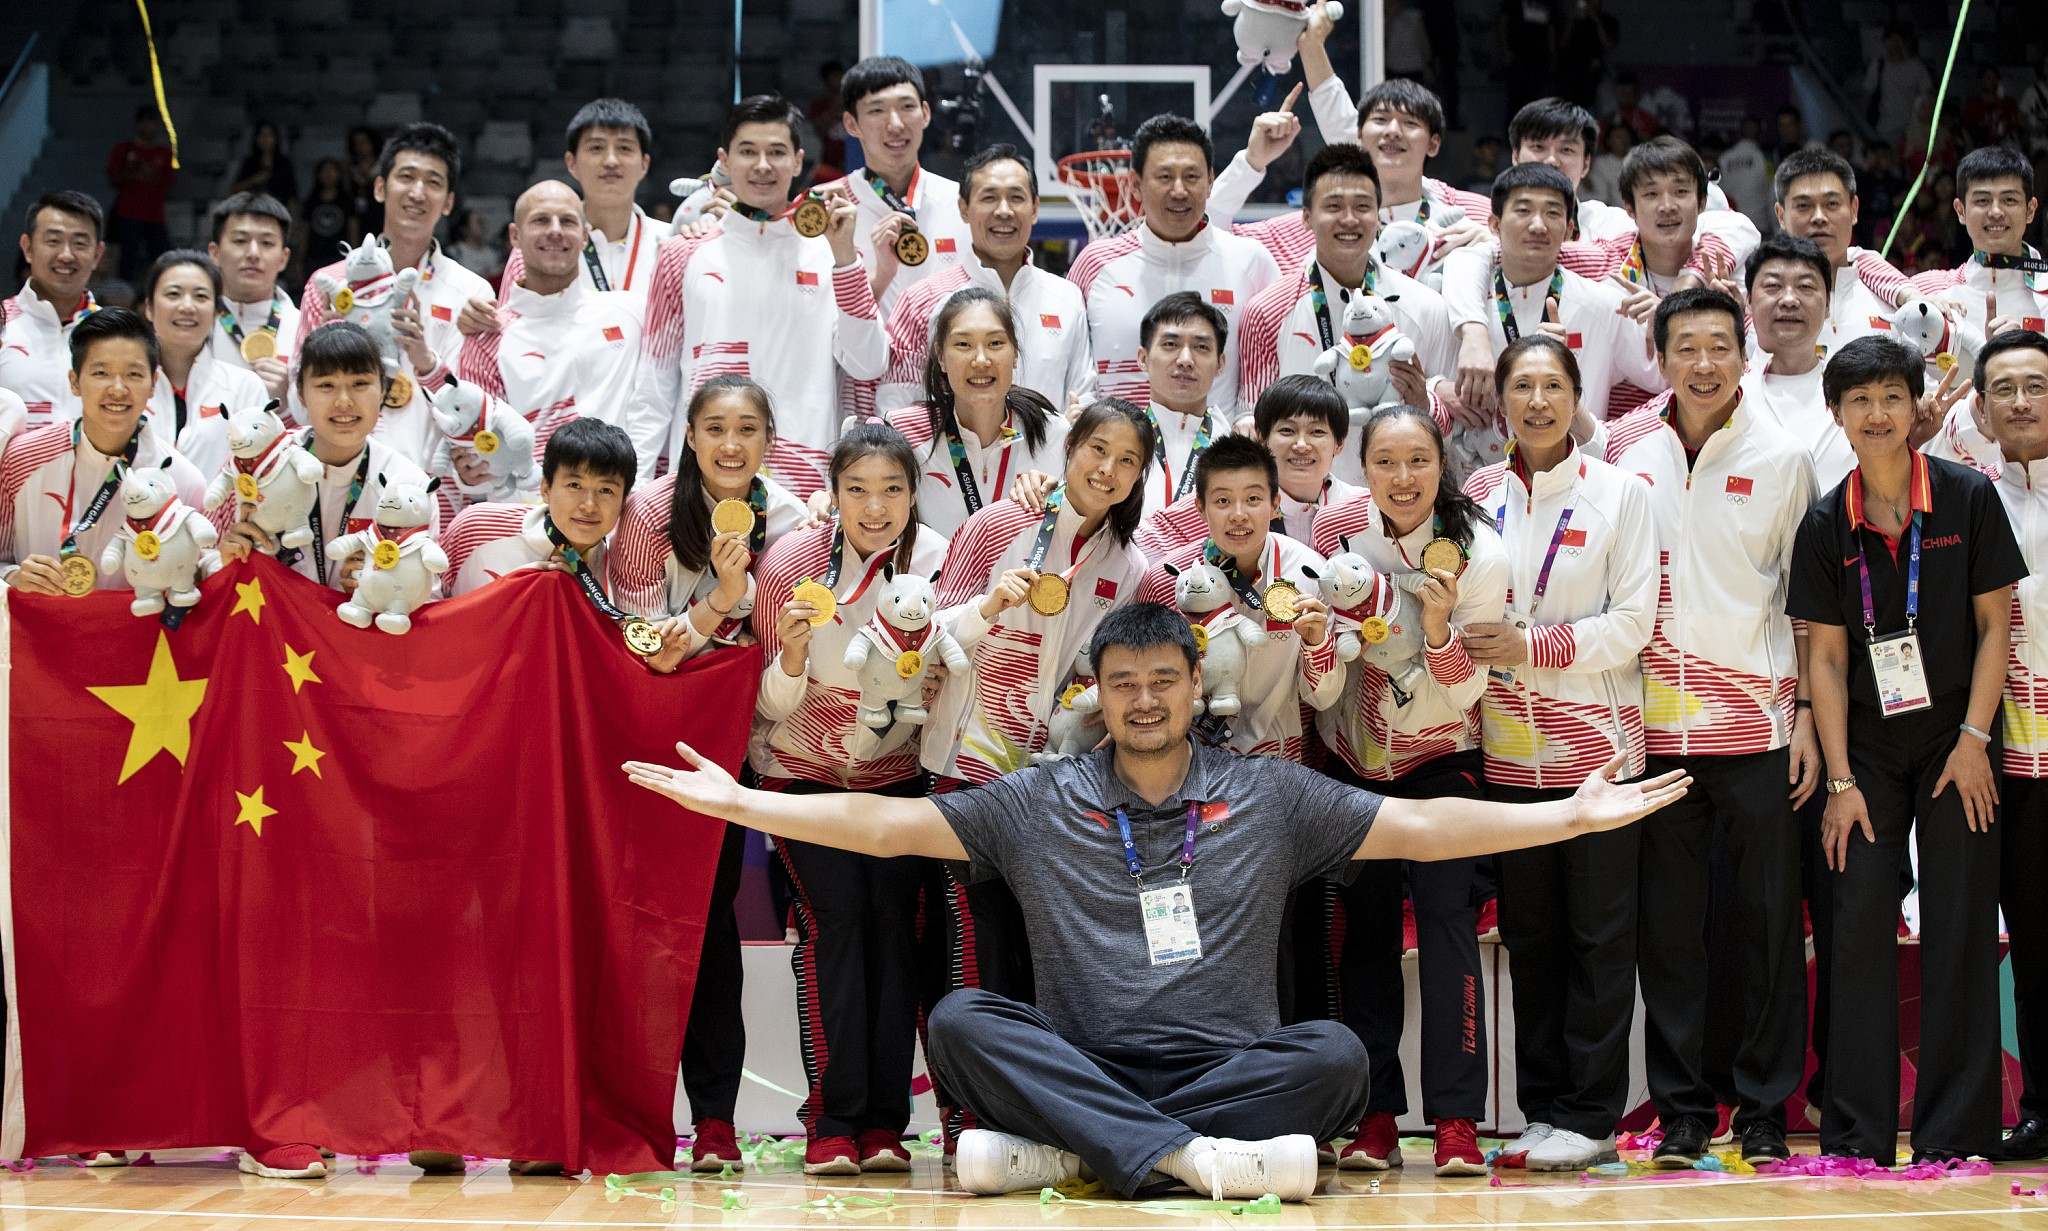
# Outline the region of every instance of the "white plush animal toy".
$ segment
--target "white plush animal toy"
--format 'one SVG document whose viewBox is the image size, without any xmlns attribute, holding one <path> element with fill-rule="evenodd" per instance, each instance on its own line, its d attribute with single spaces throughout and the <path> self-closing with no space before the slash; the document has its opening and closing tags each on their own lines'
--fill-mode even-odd
<svg viewBox="0 0 2048 1231">
<path fill-rule="evenodd" d="M 1419 622 L 1403 601 L 1403 592 L 1387 575 L 1377 572 L 1365 558 L 1351 550 L 1347 539 L 1339 541 L 1343 550 L 1309 575 L 1317 579 L 1323 599 L 1331 610 L 1331 632 L 1336 638 L 1336 654 L 1340 662 L 1363 660 L 1381 668 L 1393 685 L 1399 705 L 1413 695 L 1426 669 L 1420 655 L 1422 643 Z"/>
<path fill-rule="evenodd" d="M 390 484 L 379 474 L 380 492 L 370 528 L 338 537 L 326 545 L 326 555 L 339 566 L 358 553 L 368 556 L 359 572 L 356 590 L 336 610 L 347 623 L 366 630 L 373 622 L 384 632 L 398 636 L 411 630 L 411 613 L 427 602 L 437 576 L 447 570 L 450 562 L 442 548 L 426 533 L 438 477 L 423 485 L 408 483 Z"/>
<path fill-rule="evenodd" d="M 342 279 L 321 272 L 314 277 L 314 288 L 327 298 L 327 320 L 348 320 L 365 328 L 378 343 L 386 375 L 400 371 L 400 347 L 391 323 L 391 313 L 410 299 L 420 280 L 419 270 L 411 268 L 395 272 L 389 251 L 374 234 L 366 234 L 361 246 L 340 245 L 344 256 Z"/>
<path fill-rule="evenodd" d="M 1295 0 L 1223 0 L 1221 12 L 1235 19 L 1233 29 L 1239 63 L 1247 66 L 1263 64 L 1269 73 L 1279 77 L 1291 70 L 1299 38 L 1307 23 L 1308 4 Z M 1327 6 L 1332 21 L 1342 18 L 1345 6 L 1332 0 Z"/>
<path fill-rule="evenodd" d="M 219 538 L 213 526 L 200 514 L 178 499 L 168 469 L 169 459 L 159 468 L 129 468 L 119 489 L 126 517 L 101 555 L 100 571 L 110 574 L 119 568 L 136 593 L 130 611 L 139 618 L 158 614 L 169 604 L 186 609 L 199 603 L 198 581 L 203 553 L 215 546 Z"/>
<path fill-rule="evenodd" d="M 963 649 L 950 632 L 934 624 L 936 601 L 933 577 L 894 572 L 893 565 L 884 565 L 884 587 L 877 601 L 875 615 L 852 636 L 842 662 L 859 680 L 858 718 L 863 725 L 881 732 L 897 722 L 920 726 L 929 718 L 923 703 L 923 688 L 929 666 L 935 658 L 943 661 L 950 673 L 965 673 L 969 664 Z"/>
<path fill-rule="evenodd" d="M 1074 677 L 1057 702 L 1048 722 L 1048 736 L 1045 749 L 1032 755 L 1032 764 L 1038 764 L 1086 754 L 1102 739 L 1103 729 L 1100 719 L 1095 717 L 1100 711 L 1099 692 L 1085 648 L 1074 658 Z"/>
<path fill-rule="evenodd" d="M 670 191 L 679 201 L 672 218 L 672 226 L 679 230 L 696 222 L 703 217 L 709 208 L 718 189 L 730 186 L 731 180 L 722 163 L 714 163 L 712 170 L 706 178 L 680 177 L 670 181 Z"/>
<path fill-rule="evenodd" d="M 1985 342 L 1982 331 L 1966 321 L 1953 323 L 1934 302 L 1916 297 L 1896 309 L 1890 317 L 1890 328 L 1896 338 L 1920 351 L 1928 365 L 1927 378 L 1931 389 L 1952 369 L 1960 367 L 1966 380 L 1975 369 L 1976 359 Z"/>
<path fill-rule="evenodd" d="M 527 483 L 536 470 L 534 451 L 536 436 L 532 423 L 510 405 L 494 397 L 476 383 L 460 381 L 451 372 L 445 385 L 430 395 L 432 420 L 448 443 L 465 445 L 474 450 L 490 469 L 491 481 L 476 488 L 457 482 L 467 496 L 482 499 L 509 498 Z"/>
<path fill-rule="evenodd" d="M 1245 675 L 1249 650 L 1266 642 L 1265 630 L 1239 613 L 1232 603 L 1232 588 L 1220 569 L 1202 559 L 1182 568 L 1168 563 L 1162 566 L 1175 580 L 1175 605 L 1190 622 L 1201 659 L 1202 693 L 1195 710 L 1223 718 L 1239 714 L 1242 705 L 1237 690 Z"/>
<path fill-rule="evenodd" d="M 225 431 L 232 464 L 213 479 L 204 502 L 209 512 L 232 498 L 241 506 L 241 516 L 277 539 L 282 549 L 304 549 L 314 541 L 308 518 L 317 498 L 324 468 L 314 455 L 292 437 L 272 402 L 264 408 L 232 411 L 226 417 Z"/>
<path fill-rule="evenodd" d="M 1350 410 L 1368 412 L 1401 401 L 1392 379 L 1392 362 L 1415 359 L 1415 345 L 1399 327 L 1389 303 L 1376 295 L 1353 293 L 1345 305 L 1341 336 L 1313 362 L 1313 373 L 1332 382 Z"/>
</svg>

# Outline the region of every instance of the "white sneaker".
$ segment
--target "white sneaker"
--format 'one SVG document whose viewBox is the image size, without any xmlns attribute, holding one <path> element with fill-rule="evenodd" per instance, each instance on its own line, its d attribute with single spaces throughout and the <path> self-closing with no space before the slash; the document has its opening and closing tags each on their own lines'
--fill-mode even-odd
<svg viewBox="0 0 2048 1231">
<path fill-rule="evenodd" d="M 980 1195 L 997 1195 L 1045 1188 L 1080 1177 L 1080 1161 L 1075 1154 L 1019 1136 L 989 1130 L 973 1129 L 959 1135 L 954 1159 L 955 1177 L 962 1189 Z"/>
<path fill-rule="evenodd" d="M 1284 1201 L 1305 1201 L 1315 1190 L 1318 1178 L 1315 1140 L 1308 1134 L 1296 1134 L 1256 1141 L 1199 1137 L 1184 1148 L 1188 1162 L 1205 1181 L 1212 1200 L 1255 1199 L 1271 1192 Z"/>
<path fill-rule="evenodd" d="M 123 1167 L 128 1166 L 130 1161 L 125 1151 L 106 1151 L 102 1150 L 71 1155 L 71 1157 L 85 1167 L 90 1168 Z"/>
<path fill-rule="evenodd" d="M 1612 1134 L 1598 1141 L 1565 1129 L 1552 1129 L 1548 1136 L 1529 1152 L 1525 1165 L 1529 1171 L 1575 1171 L 1606 1163 L 1618 1162 L 1615 1139 Z"/>
<path fill-rule="evenodd" d="M 1552 1126 L 1546 1123 L 1537 1122 L 1528 1124 L 1518 1137 L 1502 1145 L 1499 1149 L 1497 1157 L 1502 1158 L 1527 1154 L 1556 1131 Z"/>
</svg>

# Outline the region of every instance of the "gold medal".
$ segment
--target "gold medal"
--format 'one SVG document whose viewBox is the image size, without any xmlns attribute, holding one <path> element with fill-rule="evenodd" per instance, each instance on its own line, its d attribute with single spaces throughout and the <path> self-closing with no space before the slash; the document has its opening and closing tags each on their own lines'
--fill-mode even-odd
<svg viewBox="0 0 2048 1231">
<path fill-rule="evenodd" d="M 334 312 L 338 314 L 346 314 L 351 311 L 354 305 L 354 297 L 352 292 L 348 287 L 343 287 L 334 294 L 331 301 Z"/>
<path fill-rule="evenodd" d="M 1206 653 L 1210 638 L 1208 629 L 1204 625 L 1190 621 L 1190 628 L 1198 653 Z"/>
<path fill-rule="evenodd" d="M 415 383 L 411 376 L 403 372 L 397 372 L 392 377 L 382 405 L 388 409 L 399 409 L 408 405 L 414 399 Z"/>
<path fill-rule="evenodd" d="M 1423 570 L 1448 572 L 1460 577 L 1468 564 L 1466 553 L 1454 540 L 1439 537 L 1431 540 L 1421 551 L 1420 559 Z"/>
<path fill-rule="evenodd" d="M 755 524 L 756 516 L 750 504 L 745 501 L 736 499 L 725 499 L 718 502 L 714 507 L 711 518 L 712 529 L 719 534 L 735 534 L 744 535 L 750 533 Z"/>
<path fill-rule="evenodd" d="M 832 619 L 836 611 L 836 597 L 831 589 L 815 581 L 805 580 L 797 585 L 791 592 L 791 600 L 807 603 L 815 609 L 807 621 L 814 627 L 821 626 Z"/>
<path fill-rule="evenodd" d="M 62 575 L 61 586 L 65 594 L 72 597 L 82 597 L 90 593 L 96 588 L 98 577 L 97 568 L 91 560 L 82 554 L 74 554 L 61 558 L 60 569 Z"/>
<path fill-rule="evenodd" d="M 1369 348 L 1362 344 L 1353 346 L 1348 356 L 1349 364 L 1354 370 L 1362 372 L 1370 370 L 1371 364 L 1371 354 Z"/>
<path fill-rule="evenodd" d="M 1268 586 L 1261 597 L 1262 604 L 1269 618 L 1280 623 L 1291 624 L 1298 618 L 1300 595 L 1298 588 L 1291 581 L 1279 580 Z"/>
<path fill-rule="evenodd" d="M 257 481 L 251 473 L 239 473 L 235 481 L 236 489 L 238 496 L 242 501 L 253 504 L 260 503 L 262 498 L 260 489 Z"/>
<path fill-rule="evenodd" d="M 471 440 L 476 452 L 481 455 L 489 455 L 495 453 L 501 445 L 500 437 L 495 433 L 487 429 L 477 431 Z"/>
<path fill-rule="evenodd" d="M 660 652 L 663 645 L 663 639 L 658 629 L 650 622 L 640 617 L 631 617 L 621 622 L 620 627 L 627 647 L 638 656 L 645 658 L 651 657 Z"/>
<path fill-rule="evenodd" d="M 153 530 L 143 530 L 136 535 L 134 547 L 137 556 L 145 561 L 155 561 L 162 552 L 162 540 Z"/>
<path fill-rule="evenodd" d="M 905 650 L 896 657 L 895 669 L 900 678 L 909 679 L 919 674 L 923 670 L 924 662 L 922 654 L 916 650 Z"/>
<path fill-rule="evenodd" d="M 1387 640 L 1391 632 L 1390 626 L 1384 618 L 1377 616 L 1369 616 L 1360 622 L 1360 636 L 1366 643 L 1377 645 Z"/>
<path fill-rule="evenodd" d="M 252 363 L 259 360 L 274 357 L 278 351 L 275 334 L 266 329 L 245 336 L 240 346 L 240 352 L 244 360 Z"/>
<path fill-rule="evenodd" d="M 1075 699 L 1086 691 L 1086 687 L 1077 681 L 1070 683 L 1061 695 L 1059 703 L 1062 709 L 1071 710 Z"/>
<path fill-rule="evenodd" d="M 1028 591 L 1028 603 L 1034 611 L 1044 616 L 1054 616 L 1063 612 L 1070 602 L 1070 586 L 1064 577 L 1054 573 L 1040 573 L 1030 584 Z"/>
<path fill-rule="evenodd" d="M 905 265 L 913 267 L 923 265 L 929 254 L 929 243 L 919 231 L 907 230 L 897 238 L 895 249 L 900 261 Z"/>
<path fill-rule="evenodd" d="M 824 234 L 829 227 L 830 209 L 819 199 L 812 196 L 796 207 L 792 216 L 792 227 L 801 237 L 814 238 Z"/>
<path fill-rule="evenodd" d="M 401 553 L 398 542 L 391 540 L 379 540 L 372 551 L 372 561 L 377 569 L 386 570 L 394 568 L 398 562 Z"/>
</svg>

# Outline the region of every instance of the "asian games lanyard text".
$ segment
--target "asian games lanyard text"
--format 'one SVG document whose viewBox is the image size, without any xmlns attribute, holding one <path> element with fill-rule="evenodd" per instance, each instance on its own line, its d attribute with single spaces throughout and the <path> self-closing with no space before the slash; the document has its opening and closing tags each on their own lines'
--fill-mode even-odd
<svg viewBox="0 0 2048 1231">
<path fill-rule="evenodd" d="M 329 584 L 321 499 L 316 495 L 308 514 L 309 527 L 313 534 L 311 547 L 314 553 L 318 580 L 323 585 Z M 344 530 L 363 493 L 370 462 L 369 449 L 366 444 L 349 488 L 347 498 L 342 507 L 342 518 Z M 281 554 L 280 562 L 289 565 L 296 562 L 299 557 L 296 549 L 290 549 L 289 558 Z M 314 435 L 309 427 L 300 446 L 311 450 Z"/>
<path fill-rule="evenodd" d="M 1533 588 L 1528 613 L 1533 616 L 1547 589 L 1547 585 L 1558 552 L 1567 532 L 1574 510 L 1572 506 L 1567 505 L 1561 512 L 1552 535 Z M 1503 533 L 1507 506 L 1507 484 L 1504 478 L 1502 500 L 1496 511 L 1495 524 L 1497 534 Z M 1510 585 L 1507 599 L 1508 605 L 1513 607 L 1513 593 Z"/>
<path fill-rule="evenodd" d="M 830 555 L 825 572 L 819 579 L 819 583 L 836 593 L 841 569 L 844 540 L 844 529 L 835 526 Z M 860 584 L 852 594 L 840 601 L 849 606 L 858 602 L 880 569 L 892 556 L 895 544 L 875 553 Z"/>
<path fill-rule="evenodd" d="M 1173 477 L 1163 445 L 1164 431 L 1153 408 L 1148 405 L 1145 412 L 1152 421 L 1156 436 L 1163 443 L 1158 455 L 1162 473 L 1173 486 L 1169 502 L 1180 499 L 1192 488 L 1196 464 L 1212 442 L 1209 426 L 1209 415 L 1206 407 L 1201 413 L 1202 417 L 1189 451 L 1183 471 L 1177 481 Z"/>
<path fill-rule="evenodd" d="M 948 451 L 955 471 L 963 504 L 970 516 L 980 511 L 984 503 L 962 439 L 961 430 L 950 407 L 943 411 L 941 427 L 946 437 Z M 1008 449 L 1018 434 L 1017 429 L 1010 425 L 1006 414 L 1004 424 L 999 434 L 997 446 L 1005 451 L 999 466 L 996 487 L 999 499 L 1006 482 L 1010 459 Z"/>
<path fill-rule="evenodd" d="M 1911 635 L 1916 632 L 1921 551 L 1922 511 L 1915 509 L 1908 530 L 1910 537 L 1908 557 L 1906 612 L 1906 634 Z M 1875 615 L 1870 575 L 1860 533 L 1851 531 L 1859 534 L 1857 561 L 1867 643 L 1875 639 Z"/>
<path fill-rule="evenodd" d="M 595 287 L 600 292 L 609 292 L 611 288 L 603 268 L 594 237 L 588 237 L 583 250 L 583 257 Z M 630 241 L 627 246 L 624 289 L 629 291 L 641 236 L 641 219 L 636 209 L 632 217 L 630 227 Z"/>
<path fill-rule="evenodd" d="M 236 316 L 230 308 L 223 303 L 217 314 L 223 329 L 238 346 L 245 340 L 245 334 Z M 260 332 L 267 333 L 275 337 L 279 332 L 281 325 L 282 297 L 274 291 L 267 320 Z"/>
<path fill-rule="evenodd" d="M 754 514 L 754 521 L 748 535 L 748 548 L 751 556 L 757 559 L 766 548 L 767 524 L 767 497 L 765 481 L 757 474 L 750 482 L 747 502 Z"/>
<path fill-rule="evenodd" d="M 1496 265 L 1494 287 L 1496 306 L 1506 341 L 1512 343 L 1519 339 L 1520 333 L 1504 272 Z M 1564 271 L 1560 265 L 1554 272 L 1545 297 L 1558 299 L 1561 306 L 1564 283 Z"/>
<path fill-rule="evenodd" d="M 1323 284 L 1319 264 L 1310 261 L 1308 268 L 1309 295 L 1321 342 L 1322 349 L 1326 351 L 1335 345 L 1336 332 L 1329 308 L 1328 296 Z M 1375 288 L 1375 267 L 1368 261 L 1360 293 L 1371 295 Z"/>
<path fill-rule="evenodd" d="M 1264 612 L 1263 603 L 1260 595 L 1238 567 L 1235 560 L 1222 552 L 1212 538 L 1204 542 L 1203 558 L 1222 572 L 1240 601 L 1253 612 Z M 1272 545 L 1272 563 L 1266 574 L 1268 580 L 1277 580 L 1279 573 L 1279 545 L 1276 541 Z"/>
<path fill-rule="evenodd" d="M 2048 274 L 2048 259 L 2032 253 L 2025 255 L 2001 254 L 1978 250 L 1973 252 L 1972 260 L 1992 270 L 2020 270 L 2030 275 Z M 2029 284 L 2033 283 L 2036 279 L 2028 278 Z"/>
<path fill-rule="evenodd" d="M 890 210 L 904 214 L 915 224 L 917 220 L 916 210 L 904 197 L 896 194 L 883 178 L 870 169 L 863 168 L 862 174 L 869 186 Z M 915 197 L 921 169 L 914 169 L 908 187 L 908 196 Z"/>
<path fill-rule="evenodd" d="M 615 622 L 622 622 L 628 618 L 628 613 L 619 608 L 610 600 L 580 551 L 573 547 L 548 515 L 543 513 L 543 529 L 547 538 L 557 549 L 567 569 L 575 578 L 589 601 L 599 612 Z"/>
<path fill-rule="evenodd" d="M 1032 546 L 1024 566 L 1034 572 L 1043 571 L 1043 565 L 1056 527 L 1059 511 L 1064 502 L 1064 487 L 1056 489 L 1047 496 L 1041 521 Z"/>
<path fill-rule="evenodd" d="M 67 532 L 58 552 L 60 558 L 78 554 L 77 538 L 92 528 L 99 520 L 118 488 L 125 474 L 135 464 L 144 423 L 140 420 L 127 443 L 76 523 L 72 523 L 72 513 L 77 453 L 83 443 L 83 419 L 73 422 L 72 432 L 73 480 L 66 485 L 63 512 Z"/>
<path fill-rule="evenodd" d="M 1125 809 L 1120 806 L 1115 813 L 1127 869 L 1140 891 L 1144 892 L 1143 866 L 1138 853 Z M 1198 801 L 1190 801 L 1187 807 L 1184 837 L 1179 860 L 1180 880 L 1185 883 L 1194 860 L 1201 806 Z"/>
</svg>

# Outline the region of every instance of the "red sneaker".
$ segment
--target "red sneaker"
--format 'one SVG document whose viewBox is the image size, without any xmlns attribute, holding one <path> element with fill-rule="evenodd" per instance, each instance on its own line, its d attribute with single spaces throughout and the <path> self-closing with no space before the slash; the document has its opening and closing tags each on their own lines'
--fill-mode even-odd
<svg viewBox="0 0 2048 1231">
<path fill-rule="evenodd" d="M 1395 1119 L 1391 1113 L 1367 1113 L 1360 1124 L 1354 1139 L 1341 1152 L 1338 1159 L 1338 1168 L 1349 1170 L 1384 1170 L 1402 1165 Z"/>
<path fill-rule="evenodd" d="M 856 1175 L 860 1173 L 859 1155 L 853 1137 L 843 1136 L 815 1137 L 808 1140 L 805 1156 L 804 1173 L 811 1175 Z"/>
<path fill-rule="evenodd" d="M 326 1165 L 317 1147 L 305 1144 L 290 1144 L 262 1150 L 248 1149 L 242 1154 L 238 1166 L 242 1172 L 273 1179 L 324 1179 L 328 1173 Z"/>
<path fill-rule="evenodd" d="M 911 1170 L 911 1158 L 898 1132 L 884 1129 L 871 1129 L 860 1132 L 857 1142 L 860 1167 L 863 1172 L 872 1171 L 907 1172 Z"/>
<path fill-rule="evenodd" d="M 1474 1120 L 1462 1118 L 1440 1120 L 1436 1125 L 1435 1171 L 1438 1176 L 1474 1176 L 1486 1174 L 1488 1169 L 1482 1151 L 1478 1148 Z"/>
<path fill-rule="evenodd" d="M 691 1169 L 695 1172 L 718 1172 L 729 1165 L 737 1172 L 744 1169 L 744 1160 L 737 1143 L 735 1127 L 730 1121 L 706 1117 L 695 1124 L 691 1153 Z"/>
<path fill-rule="evenodd" d="M 1733 1140 L 1732 1118 L 1733 1108 L 1728 1105 L 1718 1105 L 1716 1126 L 1709 1144 L 1718 1146 L 1730 1144 Z"/>
</svg>

